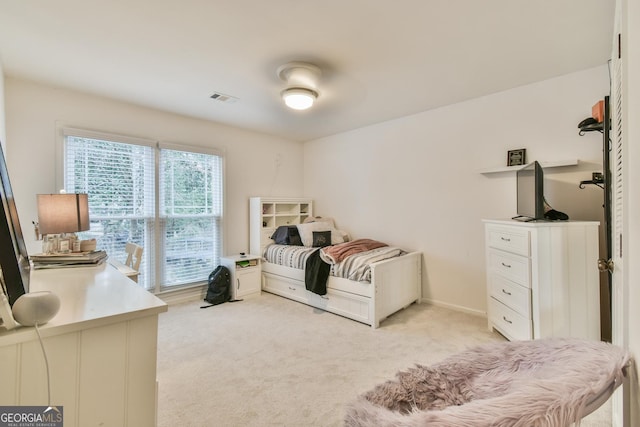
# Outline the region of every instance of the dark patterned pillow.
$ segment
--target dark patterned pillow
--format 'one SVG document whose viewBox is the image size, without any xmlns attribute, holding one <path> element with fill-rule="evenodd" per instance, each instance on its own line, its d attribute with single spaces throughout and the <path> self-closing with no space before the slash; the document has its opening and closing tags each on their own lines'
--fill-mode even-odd
<svg viewBox="0 0 640 427">
<path fill-rule="evenodd" d="M 313 231 L 313 242 L 312 246 L 315 247 L 323 247 L 331 245 L 331 231 Z"/>
<path fill-rule="evenodd" d="M 288 231 L 289 245 L 303 246 L 303 244 L 297 226 L 293 225 L 294 226 L 288 226 Z"/>
<path fill-rule="evenodd" d="M 276 244 L 287 245 L 297 245 L 301 247 L 302 243 L 297 227 L 294 225 L 285 225 L 283 226 L 279 226 L 273 234 L 272 233 L 271 239 L 273 239 Z"/>
</svg>

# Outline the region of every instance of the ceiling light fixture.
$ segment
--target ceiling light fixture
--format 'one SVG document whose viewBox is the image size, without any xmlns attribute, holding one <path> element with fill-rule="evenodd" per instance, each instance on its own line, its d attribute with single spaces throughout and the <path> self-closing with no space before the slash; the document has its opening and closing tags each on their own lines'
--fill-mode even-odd
<svg viewBox="0 0 640 427">
<path fill-rule="evenodd" d="M 310 108 L 313 104 L 317 98 L 318 94 L 314 91 L 309 89 L 301 88 L 289 88 L 284 90 L 281 94 L 284 101 L 286 105 L 290 108 L 298 110 L 304 110 Z"/>
<path fill-rule="evenodd" d="M 286 82 L 288 87 L 280 93 L 286 105 L 290 108 L 298 110 L 304 110 L 310 108 L 314 103 L 319 95 L 317 88 L 317 82 L 321 74 L 319 67 L 309 63 L 296 61 L 285 64 L 279 67 L 277 73 L 280 79 Z"/>
</svg>

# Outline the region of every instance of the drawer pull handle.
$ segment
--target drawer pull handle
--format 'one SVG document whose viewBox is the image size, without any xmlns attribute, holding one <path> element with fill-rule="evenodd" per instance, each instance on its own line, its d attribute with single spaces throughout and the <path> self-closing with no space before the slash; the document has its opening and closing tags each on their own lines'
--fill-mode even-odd
<svg viewBox="0 0 640 427">
<path fill-rule="evenodd" d="M 506 242 L 510 242 L 512 240 L 509 238 L 501 237 L 501 241 L 502 240 Z"/>
<path fill-rule="evenodd" d="M 507 291 L 504 289 L 502 289 L 502 292 L 507 295 L 510 296 L 512 295 L 512 293 Z"/>
<path fill-rule="evenodd" d="M 291 290 L 295 291 L 296 289 L 296 288 L 289 286 L 288 288 Z"/>
<path fill-rule="evenodd" d="M 507 268 L 511 268 L 511 265 L 507 264 L 506 264 L 503 262 L 501 262 L 502 266 L 506 267 Z"/>
<path fill-rule="evenodd" d="M 323 295 L 320 296 L 322 299 L 329 300 L 329 298 L 327 296 Z"/>
<path fill-rule="evenodd" d="M 504 316 L 503 315 L 503 320 L 510 324 L 514 323 L 513 322 L 509 320 Z"/>
</svg>

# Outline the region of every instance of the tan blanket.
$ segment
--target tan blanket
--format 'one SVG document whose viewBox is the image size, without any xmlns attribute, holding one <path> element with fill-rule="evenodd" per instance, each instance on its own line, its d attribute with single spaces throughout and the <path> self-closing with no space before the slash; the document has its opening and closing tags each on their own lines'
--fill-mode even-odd
<svg viewBox="0 0 640 427">
<path fill-rule="evenodd" d="M 355 254 L 371 250 L 382 247 L 388 246 L 387 244 L 370 239 L 357 239 L 352 241 L 325 247 L 321 251 L 321 256 L 324 261 L 331 264 L 337 264 L 349 256 Z"/>
</svg>

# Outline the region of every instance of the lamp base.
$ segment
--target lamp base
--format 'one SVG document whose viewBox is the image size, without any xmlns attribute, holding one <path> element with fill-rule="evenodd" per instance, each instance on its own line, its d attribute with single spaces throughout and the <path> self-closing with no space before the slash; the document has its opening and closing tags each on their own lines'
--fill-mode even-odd
<svg viewBox="0 0 640 427">
<path fill-rule="evenodd" d="M 42 291 L 38 292 L 33 292 L 25 294 L 19 297 L 15 302 L 12 310 L 13 316 L 17 322 L 24 326 L 28 326 L 41 325 L 46 323 L 54 317 L 58 313 L 60 306 L 60 300 L 58 296 L 49 291 Z"/>
</svg>

